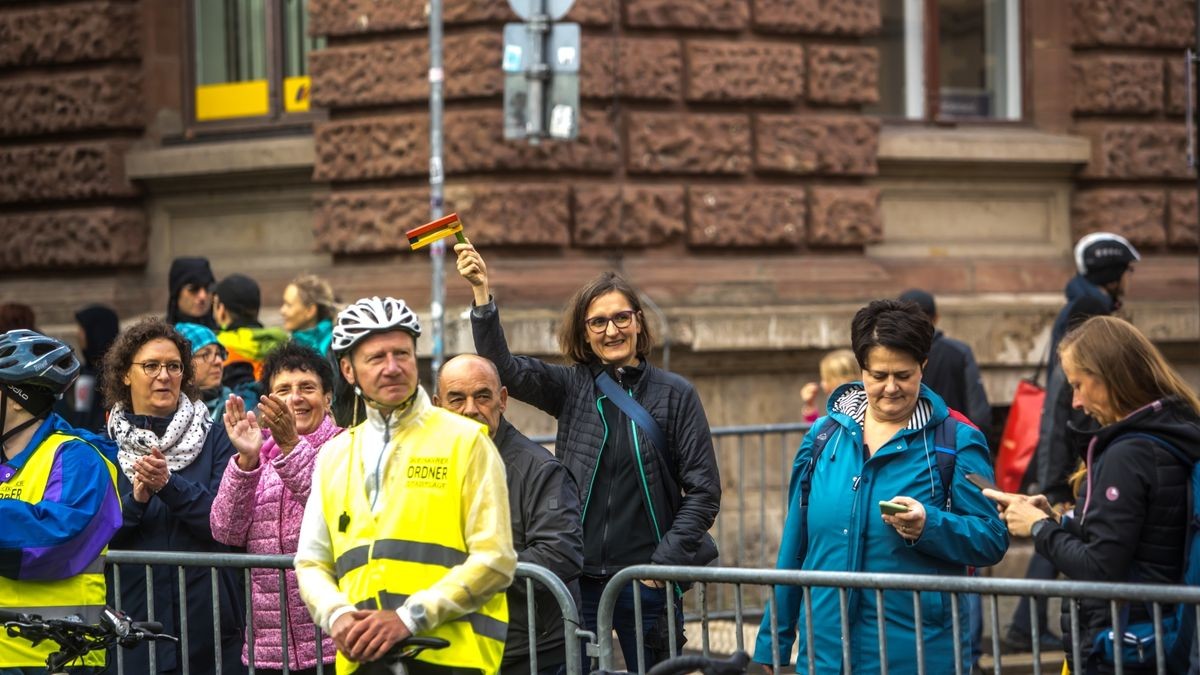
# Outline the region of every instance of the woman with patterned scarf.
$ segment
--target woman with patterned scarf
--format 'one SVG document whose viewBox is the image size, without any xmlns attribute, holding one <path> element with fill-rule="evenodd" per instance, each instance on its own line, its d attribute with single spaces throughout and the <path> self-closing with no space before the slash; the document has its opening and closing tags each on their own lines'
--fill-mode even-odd
<svg viewBox="0 0 1200 675">
<path fill-rule="evenodd" d="M 105 399 L 111 407 L 107 431 L 118 446 L 123 525 L 110 544 L 112 549 L 190 552 L 225 552 L 232 549 L 213 540 L 208 519 L 223 471 L 235 451 L 223 425 L 213 425 L 204 403 L 197 403 L 190 343 L 162 319 L 152 318 L 140 322 L 123 333 L 106 354 L 104 365 Z M 192 672 L 213 672 L 219 657 L 223 673 L 245 673 L 240 657 L 243 606 L 241 587 L 233 570 L 218 571 L 216 599 L 208 568 L 185 568 L 183 593 L 186 603 L 187 653 L 182 644 L 155 642 L 156 673 L 182 672 L 185 658 Z M 154 620 L 162 623 L 166 633 L 182 637 L 184 615 L 178 571 L 171 567 L 153 568 L 153 598 L 148 598 L 145 566 L 131 565 L 121 567 L 119 585 L 109 578 L 109 602 L 141 621 L 149 617 L 152 601 Z M 123 653 L 125 672 L 151 672 L 148 646 L 144 644 Z M 214 610 L 219 612 L 221 635 L 214 639 Z M 110 653 L 108 664 L 115 673 L 116 657 Z"/>
<path fill-rule="evenodd" d="M 247 411 L 241 398 L 230 395 L 223 423 L 238 453 L 228 463 L 209 518 L 214 538 L 229 545 L 246 548 L 248 553 L 269 555 L 296 554 L 302 518 L 312 485 L 314 467 L 324 444 L 341 431 L 330 414 L 333 374 L 329 361 L 310 348 L 290 342 L 270 353 L 264 362 L 260 388 L 263 393 L 256 411 Z M 320 661 L 330 670 L 337 654 L 329 636 L 321 638 L 301 598 L 294 571 L 286 571 L 286 624 L 281 619 L 283 610 L 278 570 L 252 569 L 252 618 L 255 640 L 254 663 L 257 674 L 273 675 L 282 671 L 285 658 L 293 675 L 313 675 Z M 287 654 L 283 653 L 283 631 L 287 632 Z M 248 665 L 250 657 L 248 649 L 242 658 Z"/>
</svg>

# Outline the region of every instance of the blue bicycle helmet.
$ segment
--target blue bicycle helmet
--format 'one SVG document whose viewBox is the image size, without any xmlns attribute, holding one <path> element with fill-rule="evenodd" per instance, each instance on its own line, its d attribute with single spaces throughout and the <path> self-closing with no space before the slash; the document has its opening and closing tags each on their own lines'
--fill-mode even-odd
<svg viewBox="0 0 1200 675">
<path fill-rule="evenodd" d="M 0 335 L 0 383 L 41 388 L 59 396 L 66 392 L 79 374 L 80 365 L 71 348 L 54 338 L 27 329 L 16 329 Z"/>
</svg>

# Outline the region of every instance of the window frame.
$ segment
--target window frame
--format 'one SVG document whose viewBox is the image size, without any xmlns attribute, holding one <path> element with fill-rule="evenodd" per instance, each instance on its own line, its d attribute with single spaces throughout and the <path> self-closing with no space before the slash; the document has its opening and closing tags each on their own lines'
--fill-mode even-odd
<svg viewBox="0 0 1200 675">
<path fill-rule="evenodd" d="M 186 0 L 181 18 L 184 33 L 182 67 L 183 136 L 187 138 L 248 132 L 273 132 L 292 129 L 299 130 L 311 129 L 314 122 L 327 119 L 327 111 L 312 105 L 310 96 L 310 106 L 308 111 L 290 113 L 286 111 L 283 98 L 284 64 L 285 59 L 284 48 L 282 0 L 265 0 L 264 5 L 265 45 L 268 112 L 264 115 L 208 120 L 196 119 L 197 58 L 196 49 L 196 3 L 212 0 Z"/>
<path fill-rule="evenodd" d="M 1010 95 L 1017 94 L 1020 98 L 1015 117 L 988 117 L 942 116 L 939 53 L 940 42 L 938 0 L 902 0 L 905 8 L 905 29 L 903 41 L 905 88 L 902 100 L 903 109 L 900 113 L 880 112 L 875 115 L 890 124 L 953 126 L 964 125 L 992 125 L 1025 126 L 1030 125 L 1030 84 L 1026 69 L 1029 44 L 1028 4 L 1026 0 L 1005 0 L 1006 49 L 1014 50 L 1015 56 L 1009 62 L 1003 87 Z M 922 20 L 914 26 L 920 32 L 918 45 L 913 45 L 910 32 L 913 28 L 909 19 L 911 8 L 919 9 Z M 922 61 L 919 69 L 909 67 L 908 56 L 919 53 Z M 908 87 L 915 70 L 921 73 L 916 87 Z M 910 114 L 919 106 L 920 115 Z"/>
</svg>

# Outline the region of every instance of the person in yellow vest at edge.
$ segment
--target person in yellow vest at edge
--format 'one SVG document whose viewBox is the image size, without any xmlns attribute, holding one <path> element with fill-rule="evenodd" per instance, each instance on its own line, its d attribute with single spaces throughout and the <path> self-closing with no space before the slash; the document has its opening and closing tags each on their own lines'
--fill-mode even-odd
<svg viewBox="0 0 1200 675">
<path fill-rule="evenodd" d="M 72 385 L 81 366 L 69 347 L 58 340 L 29 330 L 13 330 L 0 335 L 0 444 L 3 454 L 0 469 L 0 581 L 0 609 L 52 618 L 74 617 L 85 623 L 96 624 L 105 605 L 104 555 L 108 542 L 121 526 L 121 505 L 117 490 L 116 447 L 109 439 L 72 427 L 51 410 L 56 400 Z M 31 675 L 45 673 L 45 659 L 59 647 L 48 640 L 35 646 L 0 629 L 0 675 Z M 92 667 L 105 665 L 103 650 L 88 655 L 71 673 L 92 673 Z"/>
<path fill-rule="evenodd" d="M 421 332 L 417 316 L 401 299 L 372 297 L 359 300 L 338 315 L 331 346 L 338 356 L 341 372 L 366 404 L 366 418 L 329 441 L 317 462 L 311 492 L 302 521 L 295 563 L 300 592 L 317 625 L 330 634 L 338 649 L 336 673 L 367 675 L 396 672 L 385 662 L 377 662 L 399 641 L 412 634 L 446 638 L 452 644 L 446 649 L 425 651 L 405 666 L 412 675 L 497 672 L 502 658 L 508 619 L 504 590 L 511 584 L 516 565 L 503 463 L 484 425 L 433 405 L 419 382 L 415 343 Z"/>
</svg>

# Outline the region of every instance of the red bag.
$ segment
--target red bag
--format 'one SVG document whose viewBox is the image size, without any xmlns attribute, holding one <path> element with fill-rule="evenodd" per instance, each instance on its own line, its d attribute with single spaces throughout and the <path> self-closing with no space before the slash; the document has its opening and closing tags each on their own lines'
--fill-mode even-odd
<svg viewBox="0 0 1200 675">
<path fill-rule="evenodd" d="M 1044 389 L 1033 380 L 1021 380 L 1017 387 L 1000 443 L 1000 447 L 995 472 L 997 485 L 1005 492 L 1019 493 L 1025 473 L 1038 445 L 1040 423 L 1046 394 Z"/>
</svg>

